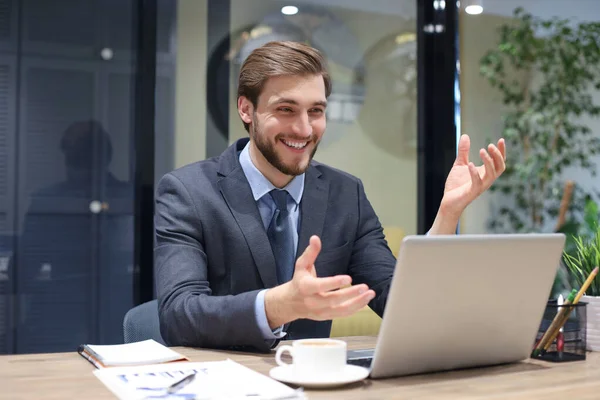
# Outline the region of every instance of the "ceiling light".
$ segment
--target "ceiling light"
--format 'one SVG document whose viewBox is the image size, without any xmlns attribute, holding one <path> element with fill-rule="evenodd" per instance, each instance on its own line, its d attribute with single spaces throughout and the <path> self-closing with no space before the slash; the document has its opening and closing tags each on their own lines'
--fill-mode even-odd
<svg viewBox="0 0 600 400">
<path fill-rule="evenodd" d="M 285 15 L 294 15 L 298 13 L 298 7 L 294 6 L 285 6 L 281 8 L 281 13 Z"/>
<path fill-rule="evenodd" d="M 481 14 L 483 11 L 482 0 L 463 0 L 463 1 L 465 8 L 465 12 L 472 15 Z"/>
</svg>

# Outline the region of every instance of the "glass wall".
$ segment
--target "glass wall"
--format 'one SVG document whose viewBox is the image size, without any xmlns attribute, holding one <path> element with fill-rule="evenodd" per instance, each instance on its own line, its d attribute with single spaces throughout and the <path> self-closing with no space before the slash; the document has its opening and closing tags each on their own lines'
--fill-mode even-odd
<svg viewBox="0 0 600 400">
<path fill-rule="evenodd" d="M 122 341 L 122 317 L 133 304 L 133 288 L 141 266 L 134 265 L 134 183 L 136 159 L 135 137 L 135 97 L 138 20 L 136 0 L 0 0 L 0 353 L 72 351 L 81 343 L 118 343 Z M 157 0 L 156 42 L 155 181 L 174 168 L 218 154 L 235 140 L 246 135 L 237 115 L 235 93 L 240 65 L 251 50 L 270 40 L 302 40 L 322 50 L 330 66 L 334 89 L 328 103 L 328 127 L 315 159 L 360 177 L 381 221 L 392 250 L 397 253 L 403 235 L 417 232 L 417 119 L 416 0 L 359 0 L 295 1 L 296 14 L 283 14 L 284 1 Z"/>
<path fill-rule="evenodd" d="M 132 63 L 136 56 L 135 0 L 53 0 L 1 0 L 0 5 L 0 353 L 15 353 L 74 351 L 80 343 L 122 343 L 122 320 L 125 313 L 133 304 L 133 175 L 132 120 L 134 86 L 136 75 Z"/>
</svg>

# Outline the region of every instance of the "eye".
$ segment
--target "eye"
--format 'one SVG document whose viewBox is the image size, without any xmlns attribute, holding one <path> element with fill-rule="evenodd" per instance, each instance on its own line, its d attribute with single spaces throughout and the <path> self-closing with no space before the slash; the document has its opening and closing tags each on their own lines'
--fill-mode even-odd
<svg viewBox="0 0 600 400">
<path fill-rule="evenodd" d="M 311 113 L 318 114 L 323 114 L 324 112 L 325 111 L 321 108 L 314 108 L 310 110 Z"/>
<path fill-rule="evenodd" d="M 294 111 L 289 107 L 281 107 L 277 109 L 279 110 L 277 111 L 279 111 L 286 113 L 290 113 Z"/>
</svg>

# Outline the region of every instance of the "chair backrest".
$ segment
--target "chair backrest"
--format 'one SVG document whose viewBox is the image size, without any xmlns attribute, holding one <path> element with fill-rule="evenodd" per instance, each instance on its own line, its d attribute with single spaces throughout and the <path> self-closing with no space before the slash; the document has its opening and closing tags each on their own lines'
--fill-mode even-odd
<svg viewBox="0 0 600 400">
<path fill-rule="evenodd" d="M 139 305 L 129 310 L 126 314 L 123 321 L 124 337 L 124 342 L 129 343 L 151 339 L 153 339 L 159 343 L 166 345 L 161 335 L 158 313 L 158 305 L 157 300 L 153 300 Z"/>
</svg>

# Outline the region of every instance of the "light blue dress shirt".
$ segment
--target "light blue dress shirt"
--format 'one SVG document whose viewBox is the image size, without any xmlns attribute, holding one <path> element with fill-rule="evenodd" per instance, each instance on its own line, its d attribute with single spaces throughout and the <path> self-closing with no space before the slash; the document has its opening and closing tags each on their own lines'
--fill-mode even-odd
<svg viewBox="0 0 600 400">
<path fill-rule="evenodd" d="M 275 213 L 276 206 L 271 196 L 269 195 L 270 191 L 277 188 L 256 168 L 251 159 L 249 152 L 249 142 L 240 153 L 239 160 L 243 171 L 250 185 L 254 200 L 255 200 L 265 228 L 267 229 Z M 288 212 L 291 219 L 296 247 L 297 253 L 298 233 L 298 226 L 300 214 L 300 204 L 304 188 L 305 174 L 294 177 L 290 183 L 282 189 L 287 190 L 291 198 L 288 198 Z M 255 302 L 255 314 L 263 336 L 266 340 L 270 340 L 282 338 L 285 334 L 281 327 L 272 332 L 267 320 L 264 302 L 266 289 L 259 292 Z"/>
</svg>

